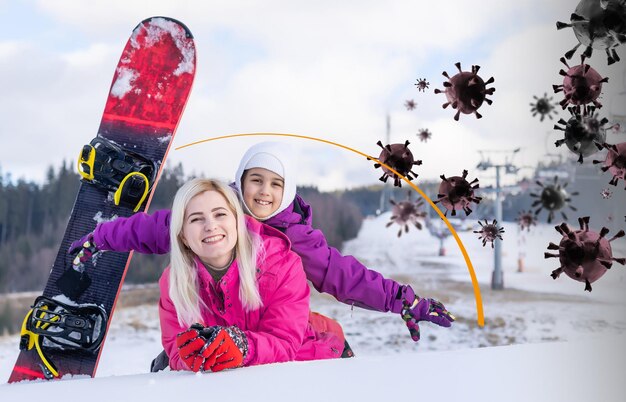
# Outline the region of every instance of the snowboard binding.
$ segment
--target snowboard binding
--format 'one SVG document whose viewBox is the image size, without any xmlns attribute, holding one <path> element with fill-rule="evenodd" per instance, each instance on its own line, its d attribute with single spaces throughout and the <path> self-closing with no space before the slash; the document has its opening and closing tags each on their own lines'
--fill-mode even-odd
<svg viewBox="0 0 626 402">
<path fill-rule="evenodd" d="M 117 144 L 102 137 L 96 137 L 88 144 L 83 147 L 78 158 L 78 171 L 84 181 L 94 184 L 113 192 L 115 205 L 122 205 L 130 207 L 136 212 L 147 196 L 155 180 L 158 169 L 155 163 L 140 155 L 124 149 Z"/>
<path fill-rule="evenodd" d="M 103 307 L 91 304 L 85 305 L 69 305 L 57 300 L 43 296 L 39 296 L 23 321 L 21 332 L 20 350 L 31 350 L 35 348 L 42 361 L 41 367 L 45 377 L 49 379 L 59 376 L 57 368 L 45 353 L 46 349 L 79 350 L 95 353 L 101 345 L 105 335 L 107 323 L 107 314 Z"/>
</svg>

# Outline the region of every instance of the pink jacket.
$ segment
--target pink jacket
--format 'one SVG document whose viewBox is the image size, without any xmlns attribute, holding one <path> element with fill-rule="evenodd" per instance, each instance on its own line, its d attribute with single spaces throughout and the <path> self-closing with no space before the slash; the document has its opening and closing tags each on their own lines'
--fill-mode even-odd
<svg viewBox="0 0 626 402">
<path fill-rule="evenodd" d="M 300 258 L 290 250 L 289 240 L 279 231 L 246 216 L 247 227 L 261 236 L 265 250 L 264 260 L 257 262 L 257 276 L 259 289 L 263 304 L 259 310 L 246 312 L 239 299 L 239 281 L 237 259 L 217 284 L 198 259 L 196 259 L 199 280 L 200 296 L 209 308 L 202 311 L 203 325 L 237 326 L 243 330 L 247 337 L 249 346 L 248 353 L 244 362 L 244 366 L 295 360 L 308 360 L 340 357 L 343 349 L 343 339 L 331 332 L 319 333 L 315 331 L 309 322 L 309 289 Z M 169 296 L 169 266 L 162 275 L 159 282 L 161 294 L 159 308 L 163 346 L 170 360 L 170 367 L 175 370 L 184 370 L 188 369 L 179 356 L 176 344 L 176 336 L 188 328 L 179 325 L 175 308 Z"/>
</svg>

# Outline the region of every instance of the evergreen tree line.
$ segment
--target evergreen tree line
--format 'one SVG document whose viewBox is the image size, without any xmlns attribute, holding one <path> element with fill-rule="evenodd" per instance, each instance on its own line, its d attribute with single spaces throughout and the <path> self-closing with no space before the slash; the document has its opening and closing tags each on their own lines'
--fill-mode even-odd
<svg viewBox="0 0 626 402">
<path fill-rule="evenodd" d="M 0 293 L 28 291 L 42 291 L 55 258 L 80 185 L 79 176 L 66 161 L 58 168 L 49 168 L 45 182 L 40 184 L 23 180 L 12 182 L 9 175 L 0 175 Z M 332 246 L 340 248 L 345 240 L 357 237 L 363 217 L 358 207 L 352 202 L 345 200 L 339 195 L 319 192 L 316 188 L 298 189 L 314 209 L 313 225 L 324 232 Z M 168 263 L 168 256 L 134 254 L 125 281 L 130 284 L 153 283 L 157 281 L 163 269 Z M 185 174 L 181 164 L 170 168 L 165 168 L 155 192 L 149 212 L 170 207 L 176 191 L 186 181 L 194 177 Z"/>
<path fill-rule="evenodd" d="M 32 301 L 29 295 L 1 295 L 5 293 L 27 291 L 41 292 L 57 253 L 80 184 L 79 177 L 70 164 L 63 162 L 59 168 L 49 167 L 44 185 L 24 180 L 12 181 L 9 174 L 3 175 L 0 170 L 0 333 L 19 330 L 24 312 Z M 363 216 L 376 215 L 391 209 L 390 199 L 400 202 L 409 198 L 414 202 L 421 198 L 414 190 L 405 185 L 401 188 L 381 184 L 327 193 L 318 191 L 316 187 L 300 187 L 297 192 L 313 207 L 313 226 L 323 231 L 330 245 L 340 249 L 345 241 L 356 237 L 361 227 Z M 569 212 L 571 221 L 584 214 L 603 217 L 602 213 L 618 216 L 622 214 L 624 194 L 619 193 L 610 200 L 597 201 L 601 188 L 607 187 L 605 181 L 593 177 L 593 183 L 581 179 L 571 187 L 570 191 L 578 191 L 582 194 L 575 198 L 578 214 Z M 168 255 L 134 255 L 126 277 L 126 284 L 155 283 L 168 262 Z M 150 207 L 150 212 L 170 207 L 175 193 L 182 184 L 194 176 L 184 174 L 181 164 L 164 170 Z M 534 199 L 526 192 L 505 196 L 503 204 L 503 220 L 514 221 L 520 210 L 528 210 Z M 478 194 L 484 197 L 481 203 L 473 208 L 473 212 L 469 219 L 475 220 L 493 217 L 493 201 L 487 195 L 484 188 Z M 420 181 L 417 186 L 432 200 L 436 200 L 440 181 Z M 434 211 L 424 202 L 423 208 L 431 218 L 437 219 Z M 465 218 L 465 213 L 459 212 L 456 217 Z M 592 183 L 595 187 L 589 192 Z M 603 208 L 598 211 L 591 208 Z"/>
</svg>

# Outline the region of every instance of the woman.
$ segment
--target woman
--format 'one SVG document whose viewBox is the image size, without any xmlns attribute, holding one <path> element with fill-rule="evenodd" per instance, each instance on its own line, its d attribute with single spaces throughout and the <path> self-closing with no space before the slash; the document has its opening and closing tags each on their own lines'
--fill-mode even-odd
<svg viewBox="0 0 626 402">
<path fill-rule="evenodd" d="M 312 227 L 312 208 L 296 193 L 295 172 L 290 162 L 292 152 L 282 143 L 266 142 L 254 145 L 245 153 L 240 162 L 233 185 L 239 194 L 246 213 L 260 221 L 281 231 L 290 239 L 292 248 L 301 258 L 307 278 L 319 292 L 330 294 L 343 303 L 376 311 L 398 313 L 405 322 L 414 341 L 420 340 L 419 321 L 427 321 L 449 328 L 454 319 L 442 303 L 434 299 L 418 297 L 409 285 L 402 285 L 366 267 L 351 255 L 344 256 L 336 249 L 329 246 L 323 233 Z M 170 218 L 170 211 L 162 210 L 150 215 L 143 213 L 100 224 L 95 230 L 70 246 L 70 253 L 77 254 L 77 265 L 89 259 L 93 253 L 105 250 L 125 251 L 134 250 L 144 253 L 168 253 L 170 245 L 167 234 Z"/>
<path fill-rule="evenodd" d="M 309 323 L 309 290 L 300 259 L 289 247 L 289 240 L 278 231 L 244 215 L 235 193 L 226 185 L 214 180 L 195 179 L 182 186 L 176 194 L 172 208 L 170 227 L 171 264 L 161 275 L 159 311 L 163 345 L 168 356 L 171 368 L 176 370 L 217 371 L 228 368 L 294 360 L 308 360 L 340 357 L 344 341 L 338 333 L 316 333 Z"/>
</svg>

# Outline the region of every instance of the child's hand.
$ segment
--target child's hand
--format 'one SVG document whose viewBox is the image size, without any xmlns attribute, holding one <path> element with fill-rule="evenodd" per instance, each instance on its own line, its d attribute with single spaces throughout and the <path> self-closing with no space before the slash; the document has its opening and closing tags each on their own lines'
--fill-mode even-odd
<svg viewBox="0 0 626 402">
<path fill-rule="evenodd" d="M 420 298 L 416 296 L 412 304 L 403 298 L 403 306 L 401 315 L 406 324 L 411 336 L 414 341 L 419 341 L 420 337 L 419 321 L 428 321 L 444 327 L 450 327 L 455 318 L 452 314 L 448 312 L 443 304 L 437 300 L 429 298 Z"/>
<path fill-rule="evenodd" d="M 73 259 L 72 264 L 75 270 L 82 272 L 84 263 L 87 261 L 91 260 L 94 255 L 99 251 L 94 241 L 93 237 L 93 233 L 89 233 L 80 239 L 73 242 L 70 246 L 68 250 L 68 254 L 72 255 Z"/>
</svg>

